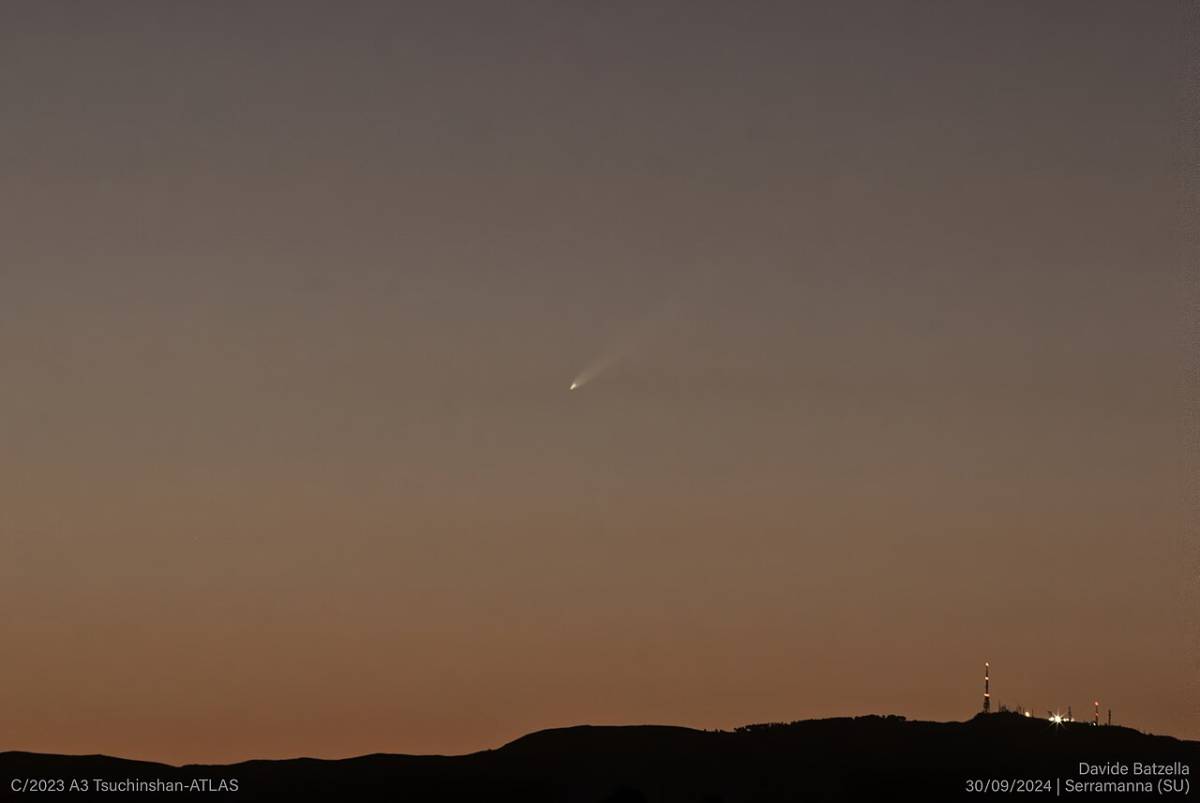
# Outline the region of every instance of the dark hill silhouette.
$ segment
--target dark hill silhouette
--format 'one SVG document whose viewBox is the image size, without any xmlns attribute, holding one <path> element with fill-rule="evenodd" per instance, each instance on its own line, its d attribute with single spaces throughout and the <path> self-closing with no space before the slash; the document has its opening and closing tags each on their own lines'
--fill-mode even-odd
<svg viewBox="0 0 1200 803">
<path fill-rule="evenodd" d="M 237 792 L 208 796 L 242 800 L 263 800 L 302 796 L 336 800 L 598 802 L 718 801 L 885 800 L 979 799 L 965 791 L 968 779 L 1099 780 L 1078 775 L 1079 763 L 1175 763 L 1200 769 L 1200 744 L 1116 727 L 1095 727 L 1079 723 L 1060 725 L 1011 714 L 990 714 L 965 722 L 937 723 L 873 716 L 745 726 L 732 731 L 705 731 L 670 726 L 583 726 L 534 732 L 494 750 L 459 756 L 416 756 L 377 754 L 342 760 L 297 759 L 179 767 L 99 756 L 64 756 L 15 752 L 0 753 L 1 795 L 17 797 L 8 787 L 13 779 L 74 779 L 210 780 L 210 786 L 237 778 Z M 1120 794 L 1122 800 L 1139 799 L 1139 795 Z"/>
</svg>

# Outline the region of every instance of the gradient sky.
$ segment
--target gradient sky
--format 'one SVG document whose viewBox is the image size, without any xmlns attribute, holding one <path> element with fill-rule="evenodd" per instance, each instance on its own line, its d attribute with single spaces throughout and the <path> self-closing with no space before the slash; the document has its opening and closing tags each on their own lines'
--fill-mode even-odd
<svg viewBox="0 0 1200 803">
<path fill-rule="evenodd" d="M 872 712 L 962 720 L 980 707 L 982 662 L 992 661 L 994 701 L 1088 713 L 1096 696 L 1121 724 L 1199 739 L 1191 455 L 1186 448 L 1191 303 L 1183 232 L 1187 40 L 1197 21 L 1187 2 L 495 3 L 67 3 L 37 0 L 0 9 L 0 581 L 0 749 L 111 754 L 176 762 L 483 749 L 538 728 L 583 723 L 669 723 L 707 727 Z M 580 369 L 614 348 L 624 355 L 581 391 L 566 391 Z"/>
</svg>

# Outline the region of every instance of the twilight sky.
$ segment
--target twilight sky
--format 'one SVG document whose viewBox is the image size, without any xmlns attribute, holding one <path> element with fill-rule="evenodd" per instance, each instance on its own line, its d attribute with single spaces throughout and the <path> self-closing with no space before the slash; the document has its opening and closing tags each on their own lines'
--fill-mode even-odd
<svg viewBox="0 0 1200 803">
<path fill-rule="evenodd" d="M 495 3 L 70 3 L 39 0 L 0 7 L 0 644 L 0 749 L 111 754 L 176 762 L 376 752 L 470 752 L 549 725 L 656 722 L 706 727 L 871 712 L 961 720 L 980 707 L 982 662 L 991 660 L 995 702 L 1087 712 L 1096 696 L 1121 724 L 1199 739 L 1191 486 L 1196 464 L 1185 447 L 1190 304 L 1182 229 L 1187 33 L 1197 21 L 1185 2 Z M 618 350 L 623 356 L 582 390 L 566 389 L 586 364 Z"/>
</svg>

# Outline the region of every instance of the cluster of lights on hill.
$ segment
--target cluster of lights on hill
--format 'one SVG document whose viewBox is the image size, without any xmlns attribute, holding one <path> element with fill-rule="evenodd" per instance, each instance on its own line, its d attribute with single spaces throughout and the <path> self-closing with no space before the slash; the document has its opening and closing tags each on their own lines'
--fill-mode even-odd
<svg viewBox="0 0 1200 803">
<path fill-rule="evenodd" d="M 1059 712 L 1047 712 L 1047 720 L 1055 726 L 1076 722 L 1069 707 L 1066 715 Z M 983 713 L 991 713 L 990 685 L 990 663 L 985 662 L 985 680 L 983 704 Z M 1100 726 L 1100 717 L 1099 700 L 1094 700 L 1094 717 L 1091 725 Z M 1020 709 L 1014 713 L 1019 713 L 1028 718 L 1033 716 L 1030 710 Z M 1111 708 L 1108 712 L 1108 724 L 1111 725 Z M 1007 712 L 1006 706 L 1001 705 L 1000 712 Z"/>
</svg>

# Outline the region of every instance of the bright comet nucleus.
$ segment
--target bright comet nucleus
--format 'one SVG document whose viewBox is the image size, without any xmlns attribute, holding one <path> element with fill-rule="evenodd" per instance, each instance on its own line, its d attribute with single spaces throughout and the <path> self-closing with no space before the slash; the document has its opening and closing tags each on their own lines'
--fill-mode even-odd
<svg viewBox="0 0 1200 803">
<path fill-rule="evenodd" d="M 569 390 L 573 390 L 577 389 L 578 385 L 578 382 L 574 382 L 570 385 Z"/>
</svg>

